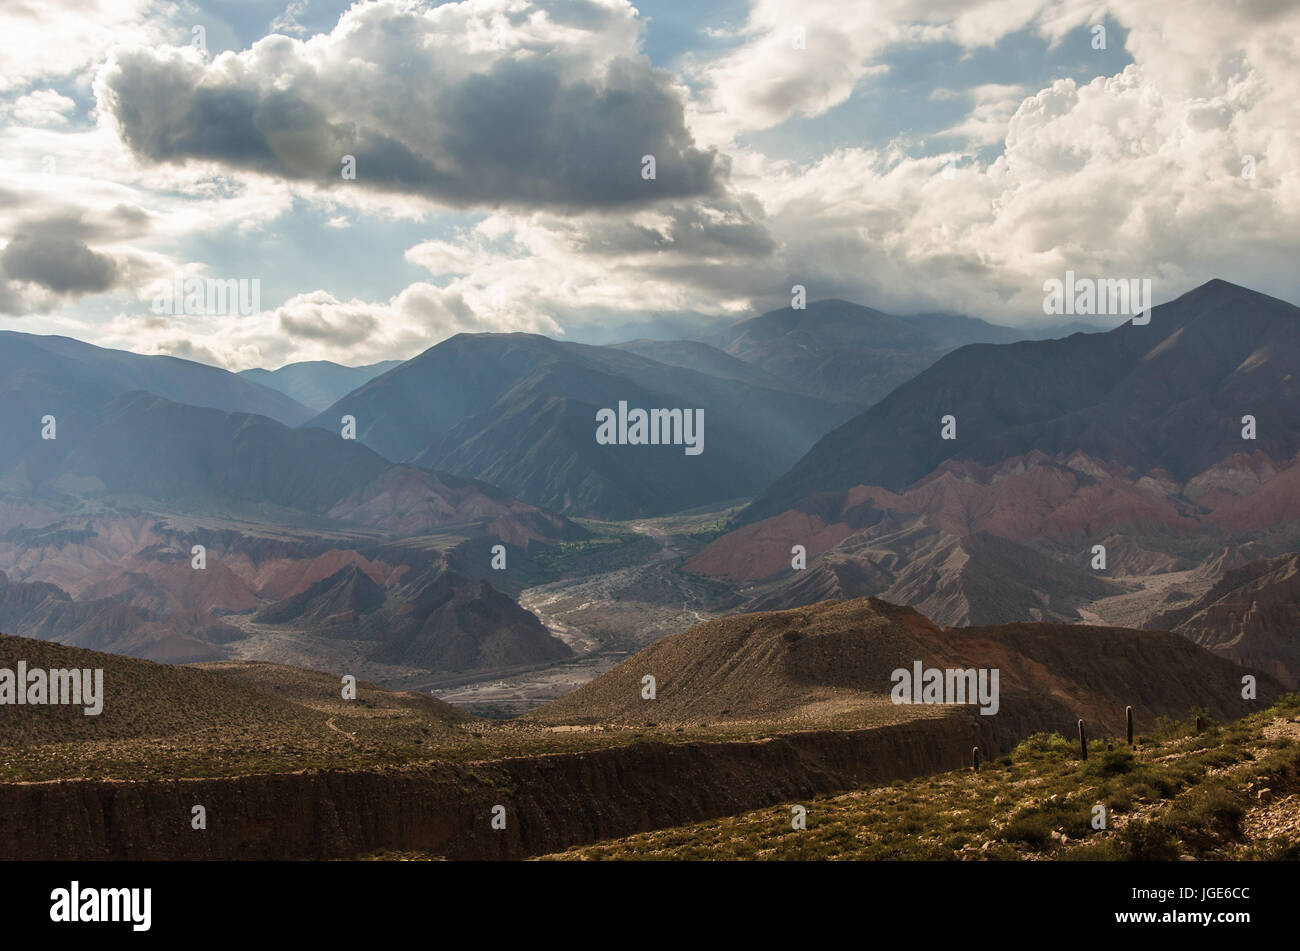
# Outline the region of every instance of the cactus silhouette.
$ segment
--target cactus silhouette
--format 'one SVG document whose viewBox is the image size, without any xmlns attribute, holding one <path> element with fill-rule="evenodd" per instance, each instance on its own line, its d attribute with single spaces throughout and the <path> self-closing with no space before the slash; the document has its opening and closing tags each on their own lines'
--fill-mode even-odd
<svg viewBox="0 0 1300 951">
<path fill-rule="evenodd" d="M 1132 706 L 1126 706 L 1126 721 L 1127 743 L 1130 747 L 1133 746 L 1134 736 L 1134 716 Z"/>
<path fill-rule="evenodd" d="M 1077 726 L 1082 760 L 1086 760 L 1088 755 L 1084 721 L 1079 718 Z"/>
<path fill-rule="evenodd" d="M 974 746 L 972 752 L 972 767 L 973 771 L 978 771 L 980 763 L 980 749 L 978 746 Z"/>
</svg>

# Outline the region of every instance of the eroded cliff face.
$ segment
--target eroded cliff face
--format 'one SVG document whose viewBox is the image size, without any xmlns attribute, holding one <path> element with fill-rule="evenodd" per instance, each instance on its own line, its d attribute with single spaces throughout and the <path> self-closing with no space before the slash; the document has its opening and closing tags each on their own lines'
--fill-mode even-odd
<svg viewBox="0 0 1300 951">
<path fill-rule="evenodd" d="M 995 719 L 963 714 L 862 731 L 794 733 L 756 742 L 643 743 L 593 752 L 523 757 L 463 765 L 432 765 L 409 769 L 311 772 L 138 782 L 84 780 L 0 785 L 0 858 L 30 860 L 323 859 L 355 856 L 381 849 L 424 851 L 454 859 L 513 859 L 651 829 L 674 826 L 833 791 L 967 766 L 972 744 L 999 753 L 1015 741 Z M 506 806 L 506 830 L 491 829 L 492 806 Z M 194 805 L 206 807 L 207 830 L 190 828 Z"/>
</svg>

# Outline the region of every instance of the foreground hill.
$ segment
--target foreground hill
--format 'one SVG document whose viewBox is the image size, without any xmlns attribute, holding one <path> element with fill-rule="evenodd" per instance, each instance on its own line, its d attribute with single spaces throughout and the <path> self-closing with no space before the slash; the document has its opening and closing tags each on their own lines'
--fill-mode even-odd
<svg viewBox="0 0 1300 951">
<path fill-rule="evenodd" d="M 891 673 L 920 661 L 927 667 L 1000 669 L 1000 711 L 987 718 L 1002 724 L 1073 724 L 1078 717 L 1110 732 L 1121 728 L 1124 707 L 1132 704 L 1149 724 L 1158 715 L 1180 715 L 1197 706 L 1228 720 L 1258 707 L 1241 698 L 1242 669 L 1172 633 L 1070 625 L 1032 624 L 942 629 L 915 611 L 870 597 L 776 612 L 739 615 L 713 620 L 659 641 L 570 694 L 526 716 L 526 720 L 550 724 L 688 724 L 749 721 L 804 727 L 869 723 L 948 714 L 953 706 L 893 704 Z M 1259 696 L 1270 701 L 1282 692 L 1281 686 L 1260 672 Z M 642 699 L 643 677 L 655 677 L 657 698 Z"/>
<path fill-rule="evenodd" d="M 629 518 L 680 510 L 755 492 L 787 467 L 844 414 L 825 402 L 664 364 L 619 349 L 564 343 L 529 334 L 458 334 L 361 387 L 312 420 L 310 426 L 336 430 L 344 414 L 356 417 L 358 438 L 385 457 L 486 481 L 524 500 L 563 513 L 609 518 Z M 621 401 L 630 408 L 704 410 L 703 452 L 687 456 L 682 445 L 603 445 L 596 443 L 597 411 L 618 408 Z"/>
<path fill-rule="evenodd" d="M 694 682 L 669 669 L 659 696 L 695 717 L 680 688 L 764 687 L 750 711 L 764 716 L 732 729 L 725 709 L 716 723 L 547 722 L 543 717 L 501 724 L 461 718 L 430 698 L 362 688 L 356 701 L 341 699 L 338 675 L 225 661 L 198 669 L 169 668 L 25 639 L 0 637 L 0 667 L 104 669 L 104 711 L 98 718 L 71 707 L 9 706 L 0 728 L 0 852 L 7 858 L 333 858 L 399 851 L 472 859 L 518 857 L 793 801 L 955 769 L 977 744 L 994 760 L 1030 734 L 1082 713 L 1094 735 L 1106 735 L 1123 717 L 1111 694 L 1122 693 L 1137 705 L 1141 731 L 1189 699 L 1206 698 L 1211 711 L 1225 708 L 1219 681 L 1241 671 L 1172 634 L 1075 628 L 1076 643 L 1051 626 L 1025 625 L 983 632 L 975 640 L 956 638 L 940 661 L 975 659 L 1002 664 L 1001 709 L 985 717 L 968 707 L 902 706 L 882 711 L 871 679 L 883 660 L 861 644 L 891 645 L 906 654 L 933 642 L 936 629 L 913 611 L 861 601 L 843 608 L 849 629 L 815 628 L 805 637 L 772 636 L 771 614 L 741 618 L 764 632 L 736 656 L 737 672 L 697 670 Z M 832 722 L 806 701 L 820 687 L 821 699 L 852 704 Z M 196 837 L 188 824 L 195 801 L 208 808 L 209 832 Z M 494 804 L 504 804 L 512 821 L 503 834 L 485 822 Z M 1099 771 L 1111 776 L 1125 765 L 1094 746 Z M 1188 775 L 1224 765 L 1221 759 L 1189 764 Z M 839 606 L 830 604 L 816 611 L 827 622 Z M 1276 687 L 1261 679 L 1261 697 Z M 698 638 L 708 624 L 681 636 Z M 1068 798 L 1050 809 L 1079 805 Z"/>
<path fill-rule="evenodd" d="M 361 682 L 355 702 L 342 700 L 340 676 L 274 665 L 232 662 L 176 667 L 27 638 L 0 634 L 0 668 L 12 670 L 23 660 L 29 669 L 103 669 L 103 712 L 87 717 L 81 705 L 5 706 L 0 722 L 0 740 L 7 776 L 94 775 L 114 770 L 139 778 L 152 775 L 207 775 L 255 768 L 262 761 L 361 763 L 415 756 L 426 742 L 447 734 L 466 716 L 431 697 L 390 692 Z"/>
<path fill-rule="evenodd" d="M 1238 722 L 1213 726 L 1198 736 L 1190 722 L 1170 724 L 1153 736 L 1141 736 L 1136 750 L 1094 740 L 1086 763 L 1079 760 L 1076 743 L 1059 734 L 1042 733 L 1025 741 L 1010 756 L 983 764 L 978 772 L 965 770 L 832 796 L 807 797 L 721 819 L 602 842 L 544 857 L 567 860 L 853 860 L 1092 860 L 1096 861 L 1300 860 L 1300 707 L 1294 699 Z M 806 808 L 806 829 L 792 830 L 792 807 Z M 1106 829 L 1093 827 L 1096 805 L 1106 807 Z"/>
<path fill-rule="evenodd" d="M 1300 554 L 1293 553 L 1275 558 L 1258 560 L 1230 571 L 1202 597 L 1189 604 L 1152 617 L 1143 626 L 1154 629 L 1168 629 L 1182 634 L 1201 646 L 1241 664 L 1265 670 L 1292 689 L 1300 685 L 1300 580 Z"/>
</svg>

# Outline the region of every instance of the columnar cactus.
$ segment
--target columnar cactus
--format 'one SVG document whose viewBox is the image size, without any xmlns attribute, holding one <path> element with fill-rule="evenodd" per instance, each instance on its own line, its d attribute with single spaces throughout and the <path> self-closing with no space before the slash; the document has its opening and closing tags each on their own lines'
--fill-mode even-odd
<svg viewBox="0 0 1300 951">
<path fill-rule="evenodd" d="M 1126 706 L 1126 721 L 1127 743 L 1132 748 L 1134 740 L 1134 716 L 1132 706 Z"/>
<path fill-rule="evenodd" d="M 973 771 L 978 771 L 980 764 L 980 750 L 979 746 L 974 746 L 972 752 L 972 767 Z"/>
<path fill-rule="evenodd" d="M 1079 742 L 1081 753 L 1081 758 L 1086 761 L 1088 755 L 1087 742 L 1085 732 L 1084 721 L 1080 718 L 1077 725 Z"/>
</svg>

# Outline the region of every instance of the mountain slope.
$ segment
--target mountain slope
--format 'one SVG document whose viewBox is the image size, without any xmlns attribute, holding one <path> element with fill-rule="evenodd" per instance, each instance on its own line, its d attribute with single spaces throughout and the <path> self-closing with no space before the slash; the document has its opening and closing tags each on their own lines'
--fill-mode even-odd
<svg viewBox="0 0 1300 951">
<path fill-rule="evenodd" d="M 401 364 L 401 360 L 391 360 L 352 368 L 328 361 L 312 361 L 289 364 L 272 371 L 258 368 L 241 371 L 241 377 L 284 394 L 318 414 L 343 396 L 374 378 Z"/>
<path fill-rule="evenodd" d="M 1025 338 L 1031 334 L 970 318 L 951 315 L 922 315 L 905 319 L 843 300 L 831 299 L 810 302 L 805 309 L 784 308 L 741 321 L 728 328 L 715 342 L 723 351 L 764 371 L 792 391 L 864 409 L 935 362 L 943 353 L 972 342 L 1008 342 Z"/>
<path fill-rule="evenodd" d="M 770 389 L 786 389 L 783 379 L 753 364 L 748 363 L 706 343 L 688 340 L 636 340 L 614 345 L 616 349 L 624 350 L 667 365 L 691 369 L 717 378 L 735 380 Z"/>
<path fill-rule="evenodd" d="M 744 495 L 764 485 L 843 414 L 823 402 L 669 366 L 618 349 L 563 343 L 530 334 L 462 334 L 441 343 L 343 398 L 309 425 L 335 429 L 342 415 L 356 416 L 359 438 L 386 457 L 487 481 L 524 500 L 566 513 L 622 518 L 673 511 Z M 598 409 L 616 410 L 622 400 L 632 409 L 703 409 L 705 422 L 702 454 L 686 455 L 682 445 L 600 445 L 595 441 Z"/>
<path fill-rule="evenodd" d="M 21 659 L 32 669 L 103 669 L 103 711 L 89 717 L 78 704 L 14 707 L 22 714 L 0 717 L 0 743 L 6 780 L 124 777 L 134 782 L 157 776 L 246 775 L 250 772 L 285 772 L 326 763 L 337 767 L 376 760 L 391 761 L 427 755 L 425 743 L 455 739 L 468 716 L 430 696 L 389 691 L 358 680 L 356 700 L 342 699 L 340 675 L 272 664 L 224 661 L 185 666 L 174 666 L 0 633 L 0 668 L 14 669 Z"/>
<path fill-rule="evenodd" d="M 328 624 L 355 623 L 360 614 L 374 610 L 383 604 L 385 599 L 384 588 L 373 580 L 354 563 L 343 568 L 330 577 L 314 583 L 302 592 L 259 611 L 255 618 L 261 623 L 274 624 L 296 621 L 311 623 L 315 629 Z"/>
<path fill-rule="evenodd" d="M 1078 607 L 1124 590 L 1085 568 L 1062 564 L 1029 548 L 982 531 L 959 538 L 931 528 L 910 525 L 903 529 L 855 534 L 809 565 L 752 599 L 744 607 L 749 611 L 777 610 L 833 599 L 873 596 L 911 607 L 942 625 L 1005 624 L 1020 621 L 1078 621 Z"/>
<path fill-rule="evenodd" d="M 1201 646 L 1244 665 L 1266 671 L 1293 689 L 1300 685 L 1300 554 L 1291 554 L 1280 557 L 1258 560 L 1230 571 L 1203 596 L 1191 604 L 1150 618 L 1143 627 L 1179 632 Z"/>
<path fill-rule="evenodd" d="M 991 627 L 941 629 L 916 611 L 871 598 L 847 601 L 831 601 L 796 609 L 719 618 L 659 641 L 574 692 L 526 716 L 527 720 L 551 724 L 717 723 L 757 719 L 813 727 L 853 713 L 872 713 L 882 721 L 951 714 L 955 706 L 893 704 L 893 671 L 921 661 L 925 667 L 999 669 L 1000 709 L 988 719 L 1023 735 L 1057 721 L 1064 728 L 1082 716 L 1097 730 L 1122 730 L 1124 705 L 1133 704 L 1150 723 L 1157 715 L 1185 715 L 1192 707 L 1203 706 L 1216 718 L 1235 718 L 1253 710 L 1240 696 L 1241 668 L 1170 633 L 1074 625 L 1020 624 Z M 1260 679 L 1260 703 L 1272 702 L 1283 688 L 1264 675 Z M 642 699 L 642 677 L 656 677 L 656 699 Z"/>
<path fill-rule="evenodd" d="M 1004 345 L 972 345 L 953 352 L 877 404 L 825 436 L 742 515 L 749 522 L 792 508 L 816 494 L 842 492 L 858 484 L 898 490 L 924 477 L 946 459 L 961 458 L 988 465 L 1035 451 L 1049 455 L 1082 453 L 1144 471 L 1161 469 L 1184 481 L 1244 447 L 1257 448 L 1275 459 L 1291 459 L 1300 448 L 1300 417 L 1290 411 L 1300 393 L 1300 308 L 1216 279 L 1154 310 L 1149 326 L 1126 324 L 1110 332 Z M 1241 439 L 1242 415 L 1255 415 L 1259 425 L 1257 442 L 1247 444 Z M 956 416 L 957 439 L 941 439 L 941 418 Z"/>
<path fill-rule="evenodd" d="M 241 636 L 237 630 L 210 616 L 194 612 L 163 615 L 109 598 L 74 601 L 58 587 L 44 583 L 13 583 L 0 571 L 0 628 L 23 636 L 172 663 L 185 663 L 222 658 L 228 653 L 220 646 Z"/>
<path fill-rule="evenodd" d="M 559 662 L 572 657 L 572 650 L 562 641 L 550 634 L 536 617 L 482 580 L 471 579 L 452 571 L 414 572 L 391 590 L 393 607 L 366 617 L 361 628 L 383 643 L 373 656 L 376 661 L 441 670 L 462 671 Z"/>
<path fill-rule="evenodd" d="M 22 430 L 39 432 L 38 420 L 47 413 L 58 418 L 131 391 L 143 390 L 175 402 L 266 416 L 288 425 L 298 425 L 311 415 L 311 410 L 281 392 L 222 369 L 170 356 L 151 356 L 96 347 L 71 338 L 0 331 L 0 391 L 5 394 L 6 404 L 16 411 L 15 399 L 26 411 L 7 414 L 21 416 Z M 9 446 L 8 429 L 0 432 L 5 438 L 4 445 Z"/>
</svg>

